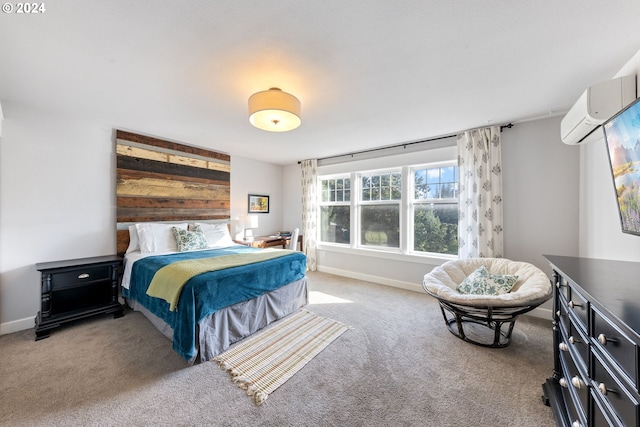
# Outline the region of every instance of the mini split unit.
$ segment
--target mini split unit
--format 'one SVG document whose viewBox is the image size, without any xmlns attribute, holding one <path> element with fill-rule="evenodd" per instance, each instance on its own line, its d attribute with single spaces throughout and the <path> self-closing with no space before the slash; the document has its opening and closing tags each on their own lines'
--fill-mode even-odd
<svg viewBox="0 0 640 427">
<path fill-rule="evenodd" d="M 636 99 L 636 75 L 630 75 L 599 83 L 588 88 L 581 96 L 561 121 L 561 137 L 563 142 L 570 145 L 581 144 L 599 140 L 604 137 L 601 125 Z"/>
</svg>

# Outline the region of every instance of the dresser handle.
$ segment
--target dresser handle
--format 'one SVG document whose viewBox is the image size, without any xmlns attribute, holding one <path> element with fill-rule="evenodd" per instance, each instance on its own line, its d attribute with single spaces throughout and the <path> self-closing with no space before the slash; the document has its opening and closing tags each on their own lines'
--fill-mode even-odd
<svg viewBox="0 0 640 427">
<path fill-rule="evenodd" d="M 603 395 L 607 395 L 608 391 L 609 391 L 604 383 L 599 383 L 598 386 L 598 388 L 601 394 Z"/>
<path fill-rule="evenodd" d="M 568 347 L 566 343 L 563 342 L 558 345 L 560 351 L 568 351 Z"/>
<path fill-rule="evenodd" d="M 560 315 L 562 315 L 561 310 L 558 310 L 556 313 L 556 315 L 558 318 L 562 316 Z"/>
<path fill-rule="evenodd" d="M 606 334 L 599 334 L 597 339 L 603 346 L 607 344 L 607 342 L 616 342 L 616 340 L 611 338 L 608 338 L 604 335 Z"/>
<path fill-rule="evenodd" d="M 581 343 L 581 341 L 577 339 L 572 336 L 568 338 L 570 339 L 569 340 L 570 344 L 574 345 L 578 343 Z"/>
<path fill-rule="evenodd" d="M 571 426 L 574 427 L 583 427 L 581 423 L 577 420 L 573 422 Z"/>
<path fill-rule="evenodd" d="M 573 308 L 578 307 L 582 307 L 582 305 L 580 304 L 574 303 L 573 301 L 569 301 L 568 304 L 569 307 L 573 309 Z"/>
<path fill-rule="evenodd" d="M 83 273 L 78 276 L 78 279 L 85 279 L 90 277 L 91 276 L 87 273 Z"/>
<path fill-rule="evenodd" d="M 585 385 L 584 381 L 578 376 L 577 375 L 573 377 L 572 376 L 571 382 L 576 389 L 582 389 Z"/>
<path fill-rule="evenodd" d="M 556 286 L 559 290 L 562 286 L 563 288 L 563 286 L 559 280 L 557 283 L 556 281 Z"/>
<path fill-rule="evenodd" d="M 559 383 L 561 387 L 566 388 L 568 387 L 568 384 L 565 378 L 563 376 L 561 379 L 560 377 Z"/>
</svg>

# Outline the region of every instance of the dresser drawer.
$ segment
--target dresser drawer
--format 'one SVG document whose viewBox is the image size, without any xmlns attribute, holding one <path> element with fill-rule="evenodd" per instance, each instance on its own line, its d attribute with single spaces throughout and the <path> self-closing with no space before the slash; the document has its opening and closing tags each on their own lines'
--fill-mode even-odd
<svg viewBox="0 0 640 427">
<path fill-rule="evenodd" d="M 638 384 L 638 350 L 636 344 L 631 340 L 614 324 L 594 307 L 592 309 L 593 321 L 592 336 L 595 340 L 595 344 L 602 352 L 610 357 L 615 362 L 616 366 L 628 379 L 635 388 Z"/>
<path fill-rule="evenodd" d="M 581 330 L 576 328 L 574 323 L 570 322 L 567 337 L 563 336 L 564 342 L 570 350 L 570 353 L 576 364 L 580 364 L 579 368 L 584 374 L 586 376 L 588 372 L 589 360 L 589 342 L 588 340 Z"/>
<path fill-rule="evenodd" d="M 558 309 L 556 313 L 557 318 L 562 331 L 568 336 L 570 327 L 570 321 L 568 313 L 567 299 L 563 293 L 557 293 L 558 301 Z"/>
<path fill-rule="evenodd" d="M 78 268 L 68 271 L 63 271 L 51 273 L 51 287 L 52 291 L 79 286 L 83 286 L 88 283 L 99 281 L 111 280 L 111 274 L 112 268 L 108 265 Z"/>
<path fill-rule="evenodd" d="M 598 392 L 601 398 L 605 402 L 605 406 L 610 406 L 615 414 L 625 426 L 637 426 L 640 421 L 639 411 L 640 407 L 638 402 L 618 379 L 614 379 L 615 374 L 611 372 L 604 366 L 603 362 L 595 352 L 592 352 L 593 364 L 593 371 L 592 375 L 594 392 Z"/>
<path fill-rule="evenodd" d="M 590 427 L 600 427 L 619 426 L 623 426 L 618 419 L 610 414 L 603 408 L 601 400 L 597 395 L 599 392 L 598 390 L 591 388 L 591 404 L 590 408 L 591 413 L 590 420 L 591 420 Z"/>
<path fill-rule="evenodd" d="M 564 277 L 558 273 L 557 278 L 555 285 L 559 294 L 559 295 L 563 296 L 567 301 L 569 297 L 569 284 L 568 280 Z"/>
<path fill-rule="evenodd" d="M 568 382 L 567 387 L 569 389 L 572 396 L 572 400 L 581 419 L 586 419 L 586 409 L 588 408 L 589 394 L 589 389 L 588 384 L 576 366 L 569 352 L 560 351 L 560 359 L 562 367 L 562 371 L 565 379 Z"/>
<path fill-rule="evenodd" d="M 568 308 L 568 312 L 574 314 L 574 317 L 578 320 L 580 324 L 578 325 L 583 331 L 587 332 L 588 318 L 588 302 L 585 297 L 581 295 L 578 291 L 573 288 L 569 288 L 569 295 L 567 304 Z"/>
</svg>

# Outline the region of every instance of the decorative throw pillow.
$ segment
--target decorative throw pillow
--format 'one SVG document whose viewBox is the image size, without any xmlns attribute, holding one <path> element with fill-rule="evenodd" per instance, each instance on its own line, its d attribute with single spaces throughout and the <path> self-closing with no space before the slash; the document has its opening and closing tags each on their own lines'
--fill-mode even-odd
<svg viewBox="0 0 640 427">
<path fill-rule="evenodd" d="M 494 274 L 489 274 L 485 267 L 481 266 L 473 272 L 458 286 L 456 290 L 461 293 L 468 294 L 491 295 L 500 295 L 508 293 L 513 287 L 517 281 L 518 277 L 517 275 Z"/>
<path fill-rule="evenodd" d="M 206 239 L 202 231 L 191 231 L 173 227 L 172 230 L 175 236 L 177 247 L 179 252 L 195 250 L 206 249 L 208 247 Z"/>
</svg>

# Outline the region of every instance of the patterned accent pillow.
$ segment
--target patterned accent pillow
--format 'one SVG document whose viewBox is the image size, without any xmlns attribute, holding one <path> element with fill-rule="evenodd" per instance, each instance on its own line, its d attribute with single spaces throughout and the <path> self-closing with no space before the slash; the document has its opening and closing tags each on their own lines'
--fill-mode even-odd
<svg viewBox="0 0 640 427">
<path fill-rule="evenodd" d="M 178 250 L 179 252 L 203 249 L 207 249 L 208 247 L 206 239 L 204 234 L 201 230 L 195 231 L 191 231 L 174 227 L 171 228 L 175 236 Z"/>
<path fill-rule="evenodd" d="M 508 293 L 513 287 L 517 281 L 518 275 L 489 274 L 485 266 L 481 266 L 469 275 L 456 289 L 459 292 L 465 294 L 492 295 L 500 295 Z"/>
</svg>

